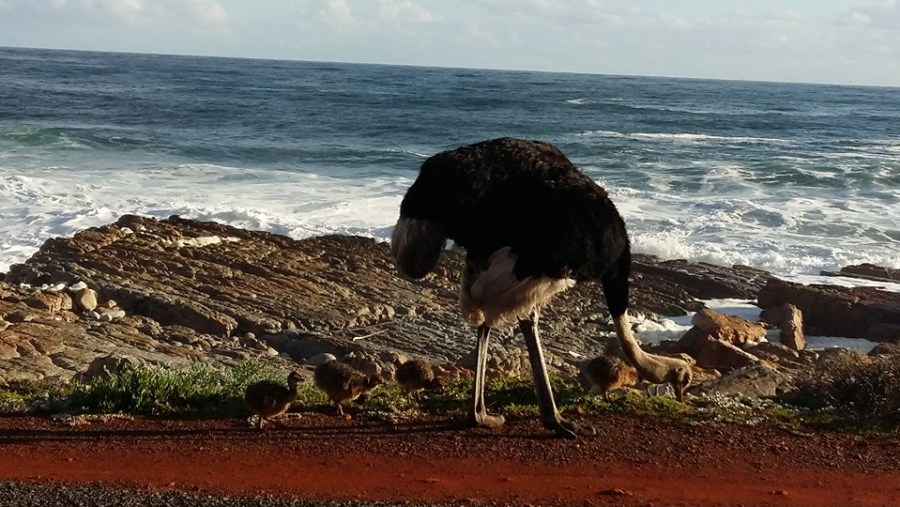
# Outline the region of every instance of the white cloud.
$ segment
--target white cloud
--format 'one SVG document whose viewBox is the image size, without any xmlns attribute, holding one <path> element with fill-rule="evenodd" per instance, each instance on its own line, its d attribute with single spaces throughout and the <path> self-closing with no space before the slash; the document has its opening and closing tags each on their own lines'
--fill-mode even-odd
<svg viewBox="0 0 900 507">
<path fill-rule="evenodd" d="M 900 1 L 894 0 L 888 0 L 875 5 L 855 9 L 849 12 L 845 18 L 838 21 L 840 22 L 864 25 L 872 28 L 888 30 L 900 30 Z"/>
<path fill-rule="evenodd" d="M 216 0 L 188 0 L 187 3 L 190 13 L 195 20 L 207 25 L 216 26 L 223 26 L 228 24 L 230 20 L 229 12 Z"/>
<path fill-rule="evenodd" d="M 145 15 L 143 0 L 82 0 L 81 7 L 93 12 L 105 12 L 110 14 L 117 18 L 129 20 L 140 20 Z M 56 4 L 60 7 L 65 8 L 71 6 L 78 8 L 77 2 L 68 2 L 65 0 L 56 0 Z"/>
<path fill-rule="evenodd" d="M 348 29 L 354 27 L 360 23 L 347 1 L 348 0 L 324 0 L 318 8 L 316 12 L 317 18 L 322 22 L 336 29 Z"/>
<path fill-rule="evenodd" d="M 380 0 L 379 5 L 379 16 L 382 20 L 390 22 L 397 22 L 403 24 L 408 23 L 412 23 L 416 24 L 434 22 L 438 19 L 433 13 L 421 5 L 410 0 Z"/>
<path fill-rule="evenodd" d="M 185 22 L 202 27 L 228 25 L 230 15 L 218 0 L 50 0 L 45 3 L 59 16 L 73 16 L 84 15 L 97 20 L 108 18 L 139 25 L 170 24 L 179 24 Z M 43 10 L 42 2 L 33 2 L 30 7 L 36 10 Z"/>
<path fill-rule="evenodd" d="M 565 1 L 543 0 L 475 0 L 475 3 L 480 4 L 492 14 L 504 18 L 524 18 L 546 22 L 550 21 L 554 23 L 563 22 L 567 24 L 601 24 L 605 25 L 618 24 L 631 15 L 636 12 L 634 9 L 613 3 L 594 0 L 577 0 Z"/>
</svg>

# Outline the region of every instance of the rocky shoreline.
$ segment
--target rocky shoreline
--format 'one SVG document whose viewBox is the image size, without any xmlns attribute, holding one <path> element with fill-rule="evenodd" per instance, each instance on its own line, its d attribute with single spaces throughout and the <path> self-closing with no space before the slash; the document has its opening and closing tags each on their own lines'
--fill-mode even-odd
<svg viewBox="0 0 900 507">
<path fill-rule="evenodd" d="M 473 344 L 472 327 L 459 316 L 457 297 L 462 254 L 447 250 L 437 271 L 422 281 L 408 281 L 397 276 L 386 244 L 362 237 L 330 236 L 301 240 L 175 217 L 164 220 L 125 215 L 112 225 L 84 230 L 73 237 L 49 239 L 26 263 L 13 265 L 0 284 L 0 383 L 65 380 L 134 362 L 177 365 L 200 359 L 229 366 L 254 357 L 288 368 L 313 363 L 323 354 L 358 357 L 379 365 L 398 361 L 398 357 L 422 356 L 463 371 Z M 795 334 L 778 342 L 759 342 L 766 332 L 764 325 L 729 321 L 714 315 L 695 320 L 695 328 L 679 341 L 663 343 L 657 351 L 690 355 L 701 378 L 721 384 L 720 376 L 750 375 L 749 385 L 760 383 L 759 374 L 767 378 L 814 365 L 819 354 L 806 351 L 795 332 L 863 338 L 884 343 L 873 353 L 896 353 L 900 339 L 900 298 L 897 293 L 862 287 L 806 286 L 782 281 L 763 271 L 743 266 L 725 267 L 638 255 L 634 259 L 631 314 L 674 316 L 703 310 L 702 299 L 735 298 L 757 303 L 763 309 L 784 309 L 772 325 L 792 321 Z M 580 360 L 602 353 L 612 331 L 599 284 L 581 284 L 561 296 L 543 315 L 542 327 L 552 366 L 570 373 Z M 522 340 L 509 331 L 498 333 L 491 369 L 513 375 L 529 371 Z M 900 272 L 874 266 L 853 266 L 840 274 L 884 281 L 900 281 Z M 718 389 L 701 383 L 695 389 Z"/>
</svg>

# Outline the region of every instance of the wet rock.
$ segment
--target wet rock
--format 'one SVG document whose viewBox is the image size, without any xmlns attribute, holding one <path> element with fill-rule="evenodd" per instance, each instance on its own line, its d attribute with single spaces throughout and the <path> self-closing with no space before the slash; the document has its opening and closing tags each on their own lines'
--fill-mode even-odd
<svg viewBox="0 0 900 507">
<path fill-rule="evenodd" d="M 790 304 L 783 305 L 784 320 L 779 325 L 780 331 L 780 340 L 782 344 L 794 350 L 799 351 L 804 349 L 806 345 L 806 341 L 803 331 L 803 323 L 802 312 L 795 306 Z"/>
<path fill-rule="evenodd" d="M 869 287 L 855 287 L 851 288 L 821 285 L 803 285 L 775 279 L 771 279 L 758 295 L 758 306 L 765 308 L 782 305 L 788 303 L 798 307 L 802 313 L 807 335 L 854 337 L 882 341 L 892 341 L 900 339 L 900 326 L 895 325 L 900 322 L 900 300 L 895 293 Z"/>
<path fill-rule="evenodd" d="M 803 323 L 802 312 L 795 306 L 789 303 L 785 303 L 780 306 L 766 308 L 761 314 L 762 320 L 780 329 L 779 337 L 780 343 L 785 345 L 796 351 L 803 350 L 806 344 L 803 328 Z"/>
<path fill-rule="evenodd" d="M 653 284 L 658 286 L 667 281 L 687 292 L 692 298 L 701 299 L 730 298 L 754 298 L 758 292 L 772 277 L 770 273 L 746 266 L 735 265 L 730 268 L 704 263 L 693 263 L 683 260 L 674 260 L 662 261 L 655 256 L 634 255 L 633 268 L 636 280 L 651 279 Z"/>
<path fill-rule="evenodd" d="M 824 271 L 820 274 L 827 276 L 838 276 L 853 277 L 877 281 L 881 281 L 900 282 L 900 269 L 893 269 L 866 263 L 842 267 L 838 273 Z"/>
<path fill-rule="evenodd" d="M 900 357 L 900 343 L 878 343 L 869 353 L 870 356 L 888 355 Z"/>
</svg>

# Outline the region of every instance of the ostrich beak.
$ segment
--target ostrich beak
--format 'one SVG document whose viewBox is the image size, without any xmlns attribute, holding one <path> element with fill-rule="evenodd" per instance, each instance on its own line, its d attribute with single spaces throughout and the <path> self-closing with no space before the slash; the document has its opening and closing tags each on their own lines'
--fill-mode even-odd
<svg viewBox="0 0 900 507">
<path fill-rule="evenodd" d="M 684 394 L 685 386 L 683 385 L 675 385 L 674 387 L 676 399 L 680 402 L 684 403 Z"/>
</svg>

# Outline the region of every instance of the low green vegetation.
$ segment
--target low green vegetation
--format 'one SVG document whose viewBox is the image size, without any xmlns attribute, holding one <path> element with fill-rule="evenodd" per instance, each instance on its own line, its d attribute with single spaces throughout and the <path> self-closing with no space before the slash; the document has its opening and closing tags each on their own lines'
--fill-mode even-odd
<svg viewBox="0 0 900 507">
<path fill-rule="evenodd" d="M 838 360 L 826 362 L 814 370 L 808 372 L 799 379 L 796 391 L 784 397 L 782 401 L 807 410 L 815 416 L 809 418 L 809 423 L 828 427 L 861 428 L 877 431 L 887 430 L 897 432 L 900 427 L 900 355 L 884 355 L 873 357 L 852 354 Z"/>
<path fill-rule="evenodd" d="M 797 390 L 789 396 L 774 400 L 720 396 L 692 397 L 689 405 L 679 403 L 674 398 L 615 393 L 607 402 L 601 395 L 589 394 L 573 380 L 556 377 L 553 381 L 558 406 L 563 413 L 585 415 L 625 414 L 662 417 L 685 423 L 722 422 L 740 424 L 775 424 L 800 430 L 822 428 L 897 434 L 900 430 L 900 359 L 877 358 L 857 363 L 844 361 L 825 366 L 799 380 Z M 233 368 L 217 367 L 200 361 L 179 369 L 145 365 L 129 367 L 114 375 L 99 377 L 88 383 L 76 382 L 65 385 L 48 385 L 25 383 L 0 387 L 0 413 L 134 414 L 147 416 L 242 417 L 247 415 L 242 399 L 247 385 L 262 380 L 286 381 L 286 373 L 257 361 L 247 361 Z M 458 417 L 467 413 L 472 380 L 462 379 L 448 384 L 440 391 L 428 393 L 420 403 L 410 402 L 397 385 L 384 385 L 347 409 L 359 416 L 395 421 L 419 417 L 424 414 Z M 495 378 L 487 382 L 489 409 L 513 419 L 539 415 L 531 379 Z M 294 411 L 333 413 L 333 409 L 324 394 L 308 381 L 299 385 Z"/>
</svg>

